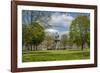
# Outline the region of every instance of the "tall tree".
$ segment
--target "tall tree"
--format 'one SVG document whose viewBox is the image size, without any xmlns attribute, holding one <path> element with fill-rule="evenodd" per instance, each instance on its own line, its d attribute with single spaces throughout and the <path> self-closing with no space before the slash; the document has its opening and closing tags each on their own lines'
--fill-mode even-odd
<svg viewBox="0 0 100 73">
<path fill-rule="evenodd" d="M 26 46 L 27 46 L 28 50 L 32 50 L 32 48 L 33 50 L 32 45 L 34 45 L 34 50 L 37 50 L 37 46 L 43 41 L 45 37 L 45 33 L 43 27 L 42 27 L 38 24 L 40 23 L 34 22 L 33 21 L 31 25 L 23 25 L 22 30 L 22 44 Z"/>
<path fill-rule="evenodd" d="M 22 30 L 22 43 L 24 48 L 25 45 L 25 49 L 26 47 L 29 51 L 30 49 L 30 45 L 32 38 L 31 30 L 29 25 L 23 25 Z"/>
<path fill-rule="evenodd" d="M 32 24 L 30 26 L 32 36 L 30 37 L 32 37 L 31 44 L 34 45 L 34 49 L 37 50 L 37 46 L 43 41 L 45 37 L 45 33 L 43 27 L 40 26 L 39 23 L 35 22 L 32 22 Z"/>
<path fill-rule="evenodd" d="M 79 46 L 80 45 L 82 50 L 83 50 L 85 43 L 89 44 L 90 38 L 90 20 L 88 16 L 77 16 L 72 22 L 70 28 L 70 39 L 72 39 L 72 42 L 77 45 Z"/>
</svg>

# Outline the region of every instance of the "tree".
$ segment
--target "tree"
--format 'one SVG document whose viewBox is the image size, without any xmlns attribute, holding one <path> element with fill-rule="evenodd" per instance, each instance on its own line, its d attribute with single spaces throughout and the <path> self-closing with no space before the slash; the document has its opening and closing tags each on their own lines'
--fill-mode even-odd
<svg viewBox="0 0 100 73">
<path fill-rule="evenodd" d="M 84 47 L 84 45 L 85 43 L 89 44 L 90 40 L 90 19 L 86 16 L 77 16 L 72 22 L 70 28 L 70 39 L 72 39 L 72 42 L 77 45 L 79 46 L 80 44 L 82 51 Z"/>
<path fill-rule="evenodd" d="M 29 50 L 30 46 L 30 45 L 32 38 L 31 30 L 29 25 L 24 25 L 23 23 L 22 30 L 22 41 L 23 47 L 24 45 L 26 49 L 27 47 L 29 51 L 30 49 Z"/>
<path fill-rule="evenodd" d="M 31 45 L 34 45 L 34 49 L 37 50 L 37 46 L 43 41 L 45 37 L 45 33 L 43 27 L 40 26 L 39 23 L 35 22 L 31 22 L 33 23 L 30 25 L 31 32 L 30 30 L 32 39 L 31 41 Z"/>
<path fill-rule="evenodd" d="M 22 30 L 22 44 L 26 46 L 28 49 L 29 51 L 30 49 L 33 50 L 32 46 L 34 45 L 34 50 L 37 50 L 37 46 L 43 41 L 45 37 L 45 33 L 43 27 L 40 26 L 39 23 L 35 22 L 31 22 L 33 23 L 29 25 L 23 25 Z"/>
</svg>

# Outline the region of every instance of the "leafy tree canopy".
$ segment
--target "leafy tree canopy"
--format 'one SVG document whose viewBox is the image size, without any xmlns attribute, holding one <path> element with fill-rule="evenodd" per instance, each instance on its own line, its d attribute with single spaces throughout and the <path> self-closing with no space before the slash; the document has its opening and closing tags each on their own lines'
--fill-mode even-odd
<svg viewBox="0 0 100 73">
<path fill-rule="evenodd" d="M 90 44 L 89 43 L 90 41 L 90 21 L 88 17 L 86 16 L 77 16 L 72 22 L 70 28 L 70 37 L 71 41 L 75 44 L 83 46 L 82 47 L 82 50 L 84 45 L 86 43 Z"/>
</svg>

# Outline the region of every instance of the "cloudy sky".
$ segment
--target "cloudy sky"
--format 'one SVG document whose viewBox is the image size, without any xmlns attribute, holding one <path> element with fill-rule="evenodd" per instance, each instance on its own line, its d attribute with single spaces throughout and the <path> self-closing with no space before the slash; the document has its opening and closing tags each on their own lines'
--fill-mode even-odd
<svg viewBox="0 0 100 73">
<path fill-rule="evenodd" d="M 46 11 L 33 11 L 25 10 L 21 13 L 23 13 L 22 16 L 22 20 L 26 20 L 22 22 L 24 23 L 29 20 L 30 22 L 30 16 L 32 11 L 34 14 L 33 19 L 34 21 L 37 15 L 39 17 L 40 14 L 42 20 L 45 16 L 45 15 L 50 17 L 50 20 L 48 21 L 46 21 L 46 17 L 44 20 L 44 22 L 50 22 L 49 23 L 49 25 L 53 26 L 44 30 L 48 31 L 46 32 L 55 32 L 64 33 L 64 32 L 68 33 L 69 32 L 69 28 L 72 21 L 72 20 L 76 19 L 74 18 L 80 15 L 84 15 L 90 17 L 90 14 L 88 13 L 83 13 L 69 12 L 52 12 L 48 11 L 50 12 Z M 42 15 L 43 13 L 43 17 Z"/>
<path fill-rule="evenodd" d="M 66 13 L 58 12 L 54 12 L 56 13 L 52 13 L 50 22 L 48 23 L 53 27 L 48 29 L 45 31 L 52 32 L 53 33 L 54 31 L 54 33 L 57 32 L 62 35 L 63 34 L 68 34 L 69 32 L 69 28 L 71 24 L 72 20 L 76 19 L 74 18 L 80 15 L 91 16 L 87 13 L 78 13 L 72 12 L 74 13 L 70 12 L 64 12 Z"/>
<path fill-rule="evenodd" d="M 54 13 L 53 15 L 52 13 L 50 24 L 51 25 L 53 26 L 52 29 L 55 29 L 59 31 L 59 32 L 68 31 L 69 29 L 69 27 L 71 23 L 74 18 L 74 17 L 71 16 L 66 13 L 60 14 L 62 13 Z"/>
</svg>

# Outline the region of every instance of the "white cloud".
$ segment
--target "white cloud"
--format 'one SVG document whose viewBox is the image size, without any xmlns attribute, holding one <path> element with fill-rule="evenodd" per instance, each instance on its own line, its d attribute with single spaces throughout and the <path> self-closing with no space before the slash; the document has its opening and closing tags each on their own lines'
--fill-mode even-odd
<svg viewBox="0 0 100 73">
<path fill-rule="evenodd" d="M 69 27 L 71 22 L 74 18 L 72 16 L 65 14 L 55 13 L 51 16 L 51 20 L 50 25 L 60 27 L 67 27 L 65 28 Z"/>
<path fill-rule="evenodd" d="M 50 24 L 52 27 L 45 29 L 45 32 L 48 34 L 46 35 L 55 36 L 56 32 L 57 33 L 59 34 L 59 38 L 60 37 L 65 34 L 68 35 L 69 31 L 69 27 L 71 23 L 74 18 L 74 17 L 71 16 L 66 13 L 67 14 L 56 13 L 52 14 Z"/>
<path fill-rule="evenodd" d="M 46 34 L 47 36 L 51 36 L 53 39 L 57 33 L 58 34 L 60 35 L 58 30 L 50 28 L 51 29 L 45 29 Z"/>
<path fill-rule="evenodd" d="M 54 33 L 58 32 L 58 30 L 54 29 L 46 29 L 45 32 Z"/>
</svg>

